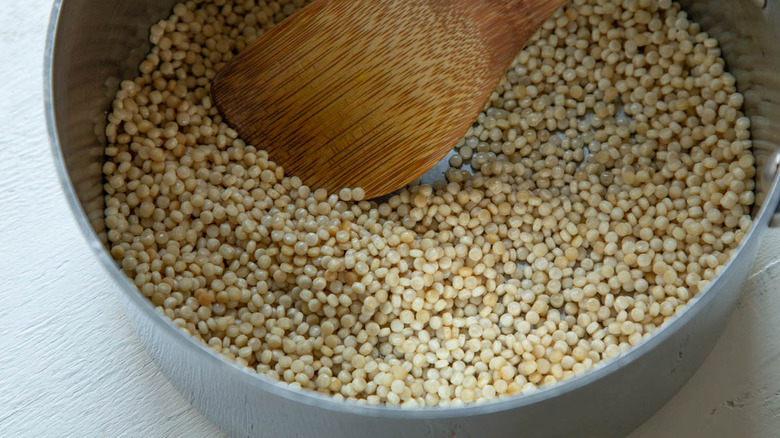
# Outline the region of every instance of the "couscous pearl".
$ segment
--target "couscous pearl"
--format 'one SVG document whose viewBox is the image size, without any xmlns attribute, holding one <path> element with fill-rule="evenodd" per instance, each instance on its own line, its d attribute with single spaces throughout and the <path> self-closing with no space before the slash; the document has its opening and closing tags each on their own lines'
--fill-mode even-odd
<svg viewBox="0 0 780 438">
<path fill-rule="evenodd" d="M 741 113 L 744 97 L 736 91 L 734 77 L 725 71 L 718 44 L 671 1 L 573 0 L 554 15 L 520 52 L 477 119 L 457 146 L 446 179 L 431 186 L 415 184 L 378 203 L 366 201 L 362 188 L 346 188 L 335 194 L 309 188 L 271 161 L 266 152 L 246 143 L 223 120 L 210 98 L 210 83 L 218 69 L 265 31 L 306 4 L 305 0 L 254 2 L 207 0 L 176 4 L 173 15 L 150 29 L 151 51 L 140 64 L 138 77 L 120 83 L 106 127 L 105 220 L 112 255 L 141 291 L 173 323 L 234 362 L 296 387 L 322 392 L 341 399 L 409 406 L 454 405 L 531 392 L 581 373 L 641 342 L 678 313 L 719 271 L 753 224 L 748 212 L 754 201 L 755 160 L 751 152 L 750 120 Z"/>
</svg>

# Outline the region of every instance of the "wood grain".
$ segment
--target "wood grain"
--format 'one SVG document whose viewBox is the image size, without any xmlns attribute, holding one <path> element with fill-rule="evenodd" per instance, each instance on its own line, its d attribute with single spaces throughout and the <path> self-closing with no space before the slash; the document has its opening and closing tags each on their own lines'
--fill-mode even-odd
<svg viewBox="0 0 780 438">
<path fill-rule="evenodd" d="M 370 0 L 318 0 L 277 26 L 227 64 L 212 83 L 213 99 L 227 120 L 246 141 L 266 149 L 273 160 L 314 188 L 323 187 L 333 192 L 344 187 L 364 187 L 368 198 L 386 194 L 411 182 L 443 158 L 461 138 L 482 109 L 499 78 L 523 45 L 564 0 L 420 0 L 398 1 Z"/>
</svg>

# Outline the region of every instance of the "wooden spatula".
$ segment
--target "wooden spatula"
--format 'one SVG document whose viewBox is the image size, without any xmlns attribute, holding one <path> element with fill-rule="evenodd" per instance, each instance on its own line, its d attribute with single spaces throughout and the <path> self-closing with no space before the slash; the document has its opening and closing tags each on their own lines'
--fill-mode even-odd
<svg viewBox="0 0 780 438">
<path fill-rule="evenodd" d="M 224 66 L 213 81 L 211 94 L 226 120 L 246 141 L 268 151 L 271 158 L 312 187 L 334 190 L 362 187 L 368 198 L 384 195 L 413 181 L 442 159 L 462 137 L 483 108 L 501 75 L 534 32 L 566 0 L 317 0 L 272 29 Z"/>
</svg>

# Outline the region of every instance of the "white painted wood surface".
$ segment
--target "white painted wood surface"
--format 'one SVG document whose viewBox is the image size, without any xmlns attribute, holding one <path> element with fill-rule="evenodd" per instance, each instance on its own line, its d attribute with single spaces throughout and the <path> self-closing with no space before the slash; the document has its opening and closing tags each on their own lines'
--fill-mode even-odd
<svg viewBox="0 0 780 438">
<path fill-rule="evenodd" d="M 136 338 L 114 294 L 114 285 L 94 259 L 70 212 L 57 179 L 45 129 L 42 94 L 42 65 L 46 28 L 52 0 L 0 1 L 0 234 L 0 437 L 220 437 L 224 436 L 193 409 L 164 378 Z M 720 342 L 697 374 L 667 406 L 634 433 L 630 438 L 681 437 L 780 437 L 780 309 L 780 231 L 770 229 L 742 298 Z"/>
</svg>

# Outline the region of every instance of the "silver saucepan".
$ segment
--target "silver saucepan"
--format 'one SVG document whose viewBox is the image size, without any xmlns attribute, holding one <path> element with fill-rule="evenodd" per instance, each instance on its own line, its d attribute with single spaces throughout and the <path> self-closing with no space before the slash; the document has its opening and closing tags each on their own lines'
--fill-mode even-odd
<svg viewBox="0 0 780 438">
<path fill-rule="evenodd" d="M 778 168 L 780 140 L 780 44 L 780 3 L 770 0 L 683 0 L 683 7 L 710 33 L 719 39 L 730 69 L 746 99 L 746 111 L 753 123 L 754 150 L 758 167 L 755 224 L 721 275 L 689 303 L 687 309 L 640 346 L 580 376 L 527 395 L 506 398 L 484 404 L 444 408 L 405 408 L 359 405 L 331 399 L 320 394 L 291 389 L 268 378 L 241 370 L 182 332 L 156 310 L 123 273 L 106 250 L 103 216 L 101 124 L 120 80 L 131 76 L 148 49 L 147 38 L 150 25 L 168 14 L 175 0 L 56 0 L 53 10 L 46 54 L 46 112 L 59 174 L 76 218 L 101 263 L 114 280 L 122 302 L 143 343 L 173 384 L 202 414 L 233 437 L 305 437 L 366 437 L 625 436 L 668 401 L 694 373 L 720 336 L 780 199 Z"/>
</svg>

